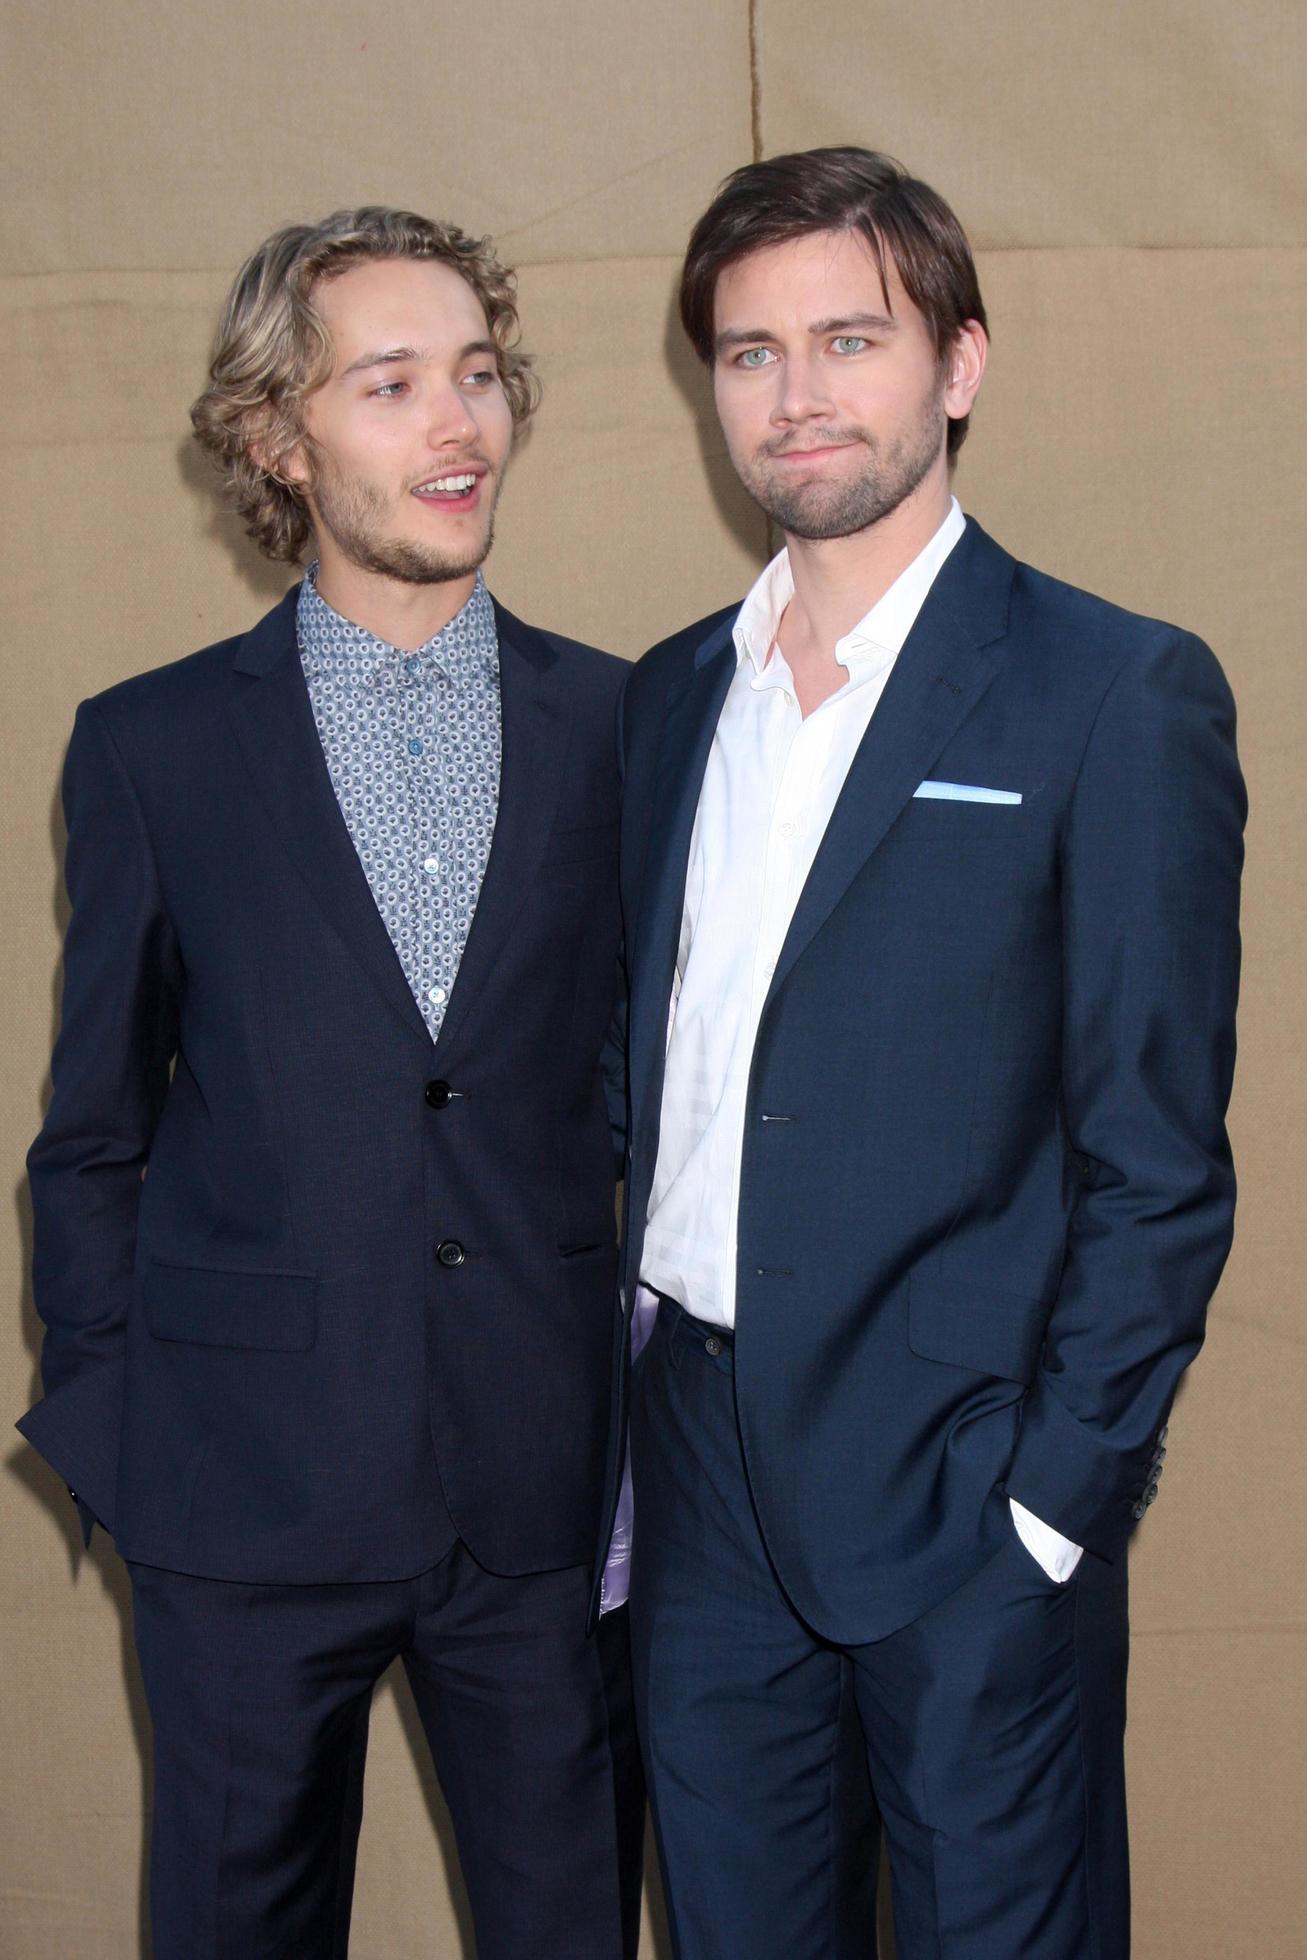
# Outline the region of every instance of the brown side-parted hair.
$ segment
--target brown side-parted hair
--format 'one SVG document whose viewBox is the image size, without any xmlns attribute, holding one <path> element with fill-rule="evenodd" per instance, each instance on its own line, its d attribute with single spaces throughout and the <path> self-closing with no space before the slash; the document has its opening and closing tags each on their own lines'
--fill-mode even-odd
<svg viewBox="0 0 1307 1960">
<path fill-rule="evenodd" d="M 875 259 L 888 307 L 886 253 L 895 265 L 904 288 L 925 319 L 942 362 L 968 319 L 988 328 L 970 245 L 956 215 L 938 194 L 885 154 L 850 145 L 785 154 L 745 166 L 730 174 L 695 227 L 687 249 L 680 286 L 680 315 L 687 335 L 704 363 L 711 367 L 715 351 L 714 304 L 717 282 L 724 269 L 756 250 L 821 231 L 855 230 L 865 238 Z M 965 440 L 969 417 L 949 420 L 947 443 L 950 459 Z"/>
<path fill-rule="evenodd" d="M 290 453 L 304 440 L 303 404 L 332 372 L 333 350 L 312 296 L 316 285 L 365 260 L 418 259 L 448 264 L 466 281 L 485 309 L 490 336 L 499 351 L 500 374 L 517 434 L 525 427 L 538 404 L 540 391 L 530 357 L 520 349 L 515 276 L 497 258 L 490 238 L 474 239 L 455 226 L 385 206 L 340 210 L 317 224 L 287 226 L 269 237 L 244 263 L 227 297 L 213 345 L 207 387 L 190 409 L 195 438 L 211 457 L 248 534 L 270 560 L 298 563 L 312 529 L 304 498 L 280 473 Z"/>
</svg>

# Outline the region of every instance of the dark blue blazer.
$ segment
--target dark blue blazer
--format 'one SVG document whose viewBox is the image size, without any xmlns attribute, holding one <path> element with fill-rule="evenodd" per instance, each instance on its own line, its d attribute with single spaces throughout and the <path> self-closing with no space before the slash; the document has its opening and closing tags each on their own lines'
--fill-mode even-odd
<svg viewBox="0 0 1307 1960">
<path fill-rule="evenodd" d="M 923 606 L 860 747 L 795 912 L 761 1018 L 749 1081 L 739 1213 L 735 1372 L 739 1419 L 754 1500 L 773 1562 L 794 1606 L 820 1633 L 845 1644 L 873 1640 L 902 1625 L 961 1583 L 1010 1534 L 1009 1495 L 1099 1557 L 1116 1559 L 1155 1479 L 1159 1438 L 1182 1370 L 1194 1355 L 1230 1239 L 1235 1186 L 1223 1122 L 1233 1068 L 1243 801 L 1231 697 L 1212 653 L 1188 633 L 1126 613 L 1018 564 L 970 521 Z M 628 956 L 630 1141 L 623 1295 L 633 1300 L 658 1143 L 667 1018 L 692 826 L 715 725 L 735 666 L 731 610 L 661 643 L 634 670 L 623 705 L 622 895 Z M 1020 793 L 1019 805 L 915 798 L 923 779 Z M 624 1434 L 619 1370 L 610 1464 L 611 1506 Z"/>
<path fill-rule="evenodd" d="M 499 608 L 503 750 L 499 811 L 485 882 L 440 1039 L 434 1048 L 372 897 L 331 786 L 297 652 L 294 591 L 249 634 L 114 688 L 80 708 L 64 774 L 71 912 L 52 1104 L 30 1161 L 45 1397 L 19 1425 L 133 1560 L 205 1576 L 265 1582 L 371 1580 L 415 1574 L 445 1553 L 456 1529 L 482 1564 L 507 1575 L 588 1561 L 598 1525 L 609 1396 L 615 1247 L 613 1146 L 599 1068 L 618 972 L 616 704 L 625 663 L 525 625 Z"/>
</svg>

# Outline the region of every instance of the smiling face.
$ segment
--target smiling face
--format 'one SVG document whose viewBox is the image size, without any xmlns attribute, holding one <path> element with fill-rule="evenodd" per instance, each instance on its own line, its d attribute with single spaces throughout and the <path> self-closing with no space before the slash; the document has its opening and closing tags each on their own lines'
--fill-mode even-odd
<svg viewBox="0 0 1307 1960">
<path fill-rule="evenodd" d="M 512 442 L 512 421 L 484 311 L 473 289 L 448 265 L 424 259 L 367 260 L 320 284 L 312 296 L 330 339 L 335 361 L 331 376 L 305 403 L 306 442 L 286 472 L 301 487 L 313 521 L 324 574 L 343 566 L 409 584 L 434 584 L 471 578 L 491 547 L 495 507 Z"/>
<path fill-rule="evenodd" d="M 887 292 L 866 239 L 855 231 L 826 231 L 754 251 L 722 270 L 714 294 L 714 394 L 729 452 L 746 489 L 789 537 L 818 540 L 848 537 L 880 521 L 912 500 L 948 501 L 946 438 L 949 417 L 968 413 L 984 366 L 984 330 L 970 322 L 942 361 L 922 314 L 908 296 L 887 253 Z"/>
</svg>

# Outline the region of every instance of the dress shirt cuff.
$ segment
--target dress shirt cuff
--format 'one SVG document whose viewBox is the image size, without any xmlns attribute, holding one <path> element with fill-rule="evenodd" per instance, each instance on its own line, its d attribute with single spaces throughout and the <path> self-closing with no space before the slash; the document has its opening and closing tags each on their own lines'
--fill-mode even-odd
<svg viewBox="0 0 1307 1960">
<path fill-rule="evenodd" d="M 1026 1549 L 1051 1579 L 1060 1584 L 1070 1579 L 1081 1558 L 1083 1548 L 1052 1528 L 1011 1497 L 1009 1501 L 1016 1530 Z"/>
</svg>

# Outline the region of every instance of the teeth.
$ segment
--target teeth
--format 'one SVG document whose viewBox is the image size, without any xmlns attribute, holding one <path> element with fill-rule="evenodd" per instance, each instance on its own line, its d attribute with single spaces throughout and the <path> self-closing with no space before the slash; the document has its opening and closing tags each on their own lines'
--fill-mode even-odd
<svg viewBox="0 0 1307 1960">
<path fill-rule="evenodd" d="M 474 487 L 477 481 L 476 473 L 466 473 L 434 479 L 417 487 L 419 492 L 435 492 L 455 494 L 464 493 Z"/>
</svg>

